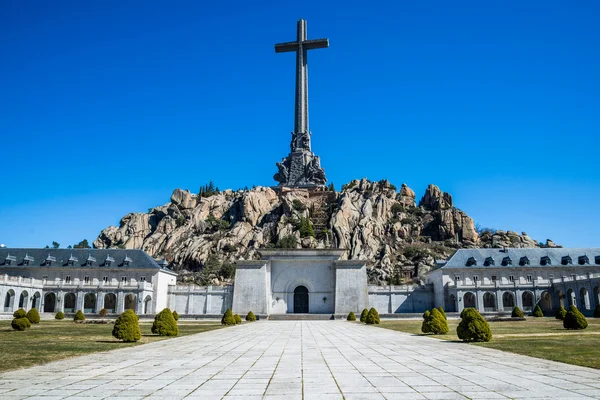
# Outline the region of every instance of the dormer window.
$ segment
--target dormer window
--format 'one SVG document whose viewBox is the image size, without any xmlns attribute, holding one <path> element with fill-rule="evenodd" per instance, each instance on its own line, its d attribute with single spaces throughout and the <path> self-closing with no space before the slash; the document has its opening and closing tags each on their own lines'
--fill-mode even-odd
<svg viewBox="0 0 600 400">
<path fill-rule="evenodd" d="M 72 266 L 74 266 L 78 261 L 78 259 L 71 254 L 69 259 L 68 260 L 67 265 Z"/>
<path fill-rule="evenodd" d="M 108 254 L 106 260 L 105 258 L 104 266 L 111 266 L 111 264 L 115 261 L 114 258 L 113 258 L 109 255 Z"/>
<path fill-rule="evenodd" d="M 572 264 L 572 259 L 568 254 L 567 256 L 563 256 L 561 259 L 561 264 L 564 265 Z M 544 265 L 546 264 L 541 264 Z"/>
<path fill-rule="evenodd" d="M 466 266 L 470 266 L 477 265 L 477 263 L 474 257 L 471 257 L 467 260 L 466 265 Z"/>
<path fill-rule="evenodd" d="M 512 265 L 512 260 L 511 258 L 507 256 L 508 257 L 504 257 L 502 261 L 502 265 L 505 266 Z"/>
<path fill-rule="evenodd" d="M 540 264 L 544 266 L 547 265 L 551 265 L 551 261 L 549 257 L 547 256 L 541 257 Z"/>
<path fill-rule="evenodd" d="M 495 265 L 495 262 L 493 258 L 491 257 L 487 257 L 484 262 L 484 265 L 487 266 Z"/>
<path fill-rule="evenodd" d="M 97 261 L 96 258 L 92 257 L 91 254 L 89 254 L 87 259 L 86 260 L 86 266 L 93 266 L 93 262 L 94 263 Z"/>
<path fill-rule="evenodd" d="M 44 265 L 47 266 L 51 266 L 53 262 L 56 262 L 56 257 L 52 256 L 49 253 L 47 257 L 44 261 Z"/>
<path fill-rule="evenodd" d="M 5 261 L 4 265 L 10 265 L 17 260 L 16 256 L 11 256 L 9 253 L 5 259 Z"/>
<path fill-rule="evenodd" d="M 528 257 L 524 256 L 525 257 L 521 257 L 519 263 L 522 266 L 526 265 L 530 265 L 530 259 L 529 261 Z"/>
<path fill-rule="evenodd" d="M 125 267 L 129 266 L 131 264 L 132 260 L 131 258 L 130 258 L 126 255 L 122 265 Z"/>
<path fill-rule="evenodd" d="M 23 265 L 29 265 L 34 262 L 34 258 L 33 257 L 26 254 L 23 261 Z"/>
<path fill-rule="evenodd" d="M 583 255 L 585 256 L 580 256 L 578 257 L 578 261 L 579 265 L 582 265 L 589 264 L 589 259 L 587 255 Z"/>
<path fill-rule="evenodd" d="M 600 256 L 595 256 L 595 264 L 596 264 L 600 265 Z"/>
</svg>

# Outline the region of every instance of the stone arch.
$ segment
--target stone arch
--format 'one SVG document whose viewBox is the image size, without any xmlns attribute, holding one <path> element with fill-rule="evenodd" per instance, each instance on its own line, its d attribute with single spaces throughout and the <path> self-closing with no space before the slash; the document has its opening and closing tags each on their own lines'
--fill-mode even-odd
<svg viewBox="0 0 600 400">
<path fill-rule="evenodd" d="M 580 305 L 579 305 L 581 310 L 588 310 L 592 307 L 590 307 L 589 294 L 586 288 L 582 287 L 581 289 L 580 287 L 580 294 L 579 301 Z"/>
<path fill-rule="evenodd" d="M 494 294 L 490 292 L 485 292 L 483 296 L 483 300 L 484 310 L 486 312 L 491 312 L 496 311 L 496 299 Z"/>
<path fill-rule="evenodd" d="M 105 293 L 103 307 L 104 308 L 110 313 L 115 313 L 116 311 L 116 305 L 117 301 L 116 296 L 114 293 L 107 293 L 106 295 Z"/>
<path fill-rule="evenodd" d="M 475 295 L 471 292 L 468 292 L 464 294 L 463 299 L 464 308 L 476 308 L 476 299 Z"/>
<path fill-rule="evenodd" d="M 64 296 L 64 312 L 75 312 L 76 302 L 76 295 L 73 293 L 66 293 Z"/>
<path fill-rule="evenodd" d="M 147 314 L 151 313 L 151 301 L 152 299 L 150 295 L 149 296 L 148 294 L 144 300 L 143 314 Z"/>
<path fill-rule="evenodd" d="M 543 291 L 541 295 L 540 302 L 540 306 L 543 311 L 551 311 L 553 308 L 553 303 L 552 294 L 548 291 Z"/>
<path fill-rule="evenodd" d="M 84 297 L 84 307 L 83 305 L 84 310 L 83 311 L 85 314 L 90 313 L 96 313 L 96 295 L 93 293 L 87 293 Z"/>
<path fill-rule="evenodd" d="M 20 308 L 27 309 L 28 307 L 29 295 L 27 291 L 25 290 L 23 290 L 20 295 L 18 307 Z"/>
<path fill-rule="evenodd" d="M 137 298 L 135 294 L 131 293 L 130 293 L 125 296 L 124 301 L 124 308 L 125 310 L 130 309 L 134 311 L 135 313 L 136 309 L 136 300 Z"/>
<path fill-rule="evenodd" d="M 310 303 L 309 302 L 309 291 L 307 287 L 302 285 L 298 285 L 294 290 L 294 302 L 293 300 L 294 313 L 309 313 L 310 308 L 309 307 Z"/>
<path fill-rule="evenodd" d="M 502 296 L 503 305 L 504 311 L 513 311 L 511 310 L 515 307 L 515 303 L 514 294 L 511 292 L 504 292 Z"/>
<path fill-rule="evenodd" d="M 40 308 L 40 305 L 41 295 L 39 291 L 36 291 L 33 296 L 32 302 L 32 306 L 30 307 L 38 309 Z"/>
<path fill-rule="evenodd" d="M 456 312 L 457 307 L 456 304 L 456 296 L 452 294 L 448 296 L 448 304 L 446 304 L 446 312 Z"/>
<path fill-rule="evenodd" d="M 533 311 L 534 301 L 533 295 L 530 291 L 526 291 L 522 293 L 522 300 L 523 310 L 526 311 Z"/>
<path fill-rule="evenodd" d="M 5 298 L 4 307 L 4 311 L 7 312 L 12 312 L 14 311 L 15 291 L 11 289 L 7 291 Z"/>
<path fill-rule="evenodd" d="M 47 293 L 44 297 L 44 303 L 43 312 L 46 312 L 51 313 L 55 312 L 56 302 L 56 297 L 55 293 L 49 292 L 51 293 Z"/>
<path fill-rule="evenodd" d="M 574 289 L 568 289 L 567 292 L 566 296 L 567 298 L 567 308 L 571 306 L 577 306 L 576 297 L 575 292 L 572 290 Z"/>
</svg>

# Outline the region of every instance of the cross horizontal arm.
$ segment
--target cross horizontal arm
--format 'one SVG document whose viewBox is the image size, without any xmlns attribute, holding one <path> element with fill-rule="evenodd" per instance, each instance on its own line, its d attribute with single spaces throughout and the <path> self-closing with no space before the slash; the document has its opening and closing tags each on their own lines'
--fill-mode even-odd
<svg viewBox="0 0 600 400">
<path fill-rule="evenodd" d="M 285 42 L 287 43 L 283 43 L 275 44 L 275 51 L 276 53 L 285 52 L 297 51 L 299 46 L 299 42 Z"/>
<path fill-rule="evenodd" d="M 329 42 L 327 38 L 322 39 L 306 40 L 302 42 L 303 47 L 308 50 L 312 49 L 325 48 L 329 47 Z"/>
</svg>

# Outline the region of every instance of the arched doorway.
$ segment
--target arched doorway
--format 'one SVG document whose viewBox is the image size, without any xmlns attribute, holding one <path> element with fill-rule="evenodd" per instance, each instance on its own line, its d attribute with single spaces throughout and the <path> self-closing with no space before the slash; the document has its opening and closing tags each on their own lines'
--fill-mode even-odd
<svg viewBox="0 0 600 400">
<path fill-rule="evenodd" d="M 76 297 L 74 293 L 68 293 L 64 295 L 64 312 L 71 312 L 71 313 L 75 311 L 76 299 Z"/>
<path fill-rule="evenodd" d="M 39 305 L 41 296 L 39 292 L 35 292 L 34 296 L 33 297 L 32 304 L 32 308 L 34 308 L 39 309 L 40 303 Z"/>
<path fill-rule="evenodd" d="M 15 297 L 15 292 L 11 289 L 6 293 L 4 307 L 4 312 L 11 312 L 15 311 L 13 309 Z"/>
<path fill-rule="evenodd" d="M 125 296 L 124 307 L 125 310 L 130 309 L 134 311 L 135 313 L 136 309 L 136 296 L 133 294 L 129 294 Z"/>
<path fill-rule="evenodd" d="M 543 311 L 551 311 L 553 307 L 552 304 L 552 296 L 550 292 L 546 291 L 545 291 L 541 293 L 540 307 L 541 307 Z"/>
<path fill-rule="evenodd" d="M 504 311 L 512 311 L 515 306 L 514 297 L 514 295 L 510 292 L 504 292 L 502 296 L 503 305 Z"/>
<path fill-rule="evenodd" d="M 85 314 L 90 313 L 95 313 L 96 311 L 96 298 L 95 294 L 91 293 L 89 293 L 85 295 L 84 300 L 84 310 L 83 310 Z"/>
<path fill-rule="evenodd" d="M 464 304 L 464 308 L 476 308 L 476 302 L 474 293 L 468 292 L 466 293 L 465 293 L 463 298 Z"/>
<path fill-rule="evenodd" d="M 495 297 L 493 293 L 489 292 L 485 292 L 483 298 L 484 308 L 484 312 L 491 312 L 496 311 Z"/>
<path fill-rule="evenodd" d="M 600 305 L 600 286 L 596 286 L 593 290 L 594 296 L 595 306 L 596 306 Z"/>
<path fill-rule="evenodd" d="M 53 293 L 47 293 L 44 297 L 44 306 L 43 311 L 46 312 L 51 313 L 55 312 L 56 300 L 56 295 Z"/>
<path fill-rule="evenodd" d="M 308 289 L 304 286 L 297 286 L 294 291 L 294 313 L 309 313 L 309 293 Z"/>
<path fill-rule="evenodd" d="M 581 288 L 580 291 L 580 300 L 579 298 L 580 304 L 580 309 L 583 310 L 588 310 L 591 308 L 590 305 L 588 292 L 586 288 Z"/>
<path fill-rule="evenodd" d="M 116 311 L 116 295 L 113 293 L 107 293 L 104 297 L 104 303 L 103 308 L 104 308 L 110 313 L 115 313 Z"/>
<path fill-rule="evenodd" d="M 522 298 L 523 310 L 526 311 L 532 311 L 534 302 L 532 293 L 528 291 L 524 292 L 523 291 Z"/>
<path fill-rule="evenodd" d="M 27 309 L 28 303 L 28 296 L 29 296 L 27 291 L 22 291 L 20 295 L 19 302 L 19 308 Z"/>
<path fill-rule="evenodd" d="M 567 294 L 567 306 L 569 307 L 573 305 L 576 306 L 576 299 L 574 291 L 572 289 L 568 289 Z"/>
<path fill-rule="evenodd" d="M 145 297 L 144 304 L 144 314 L 147 314 L 151 312 L 151 298 L 149 295 Z"/>
<path fill-rule="evenodd" d="M 456 298 L 455 296 L 451 294 L 448 299 L 448 304 L 446 304 L 446 311 L 449 312 L 456 312 Z"/>
</svg>

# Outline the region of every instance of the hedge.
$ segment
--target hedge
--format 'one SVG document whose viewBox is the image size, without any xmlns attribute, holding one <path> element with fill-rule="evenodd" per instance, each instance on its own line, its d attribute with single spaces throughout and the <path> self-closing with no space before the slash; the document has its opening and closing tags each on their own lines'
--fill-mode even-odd
<svg viewBox="0 0 600 400">
<path fill-rule="evenodd" d="M 354 313 L 352 312 L 350 312 L 347 317 L 347 321 L 356 321 L 356 317 Z"/>
<path fill-rule="evenodd" d="M 86 319 L 84 313 L 80 310 L 78 310 L 74 317 L 74 321 L 82 321 Z"/>
<path fill-rule="evenodd" d="M 22 308 L 15 311 L 14 310 L 13 317 L 16 318 L 22 318 L 26 317 L 27 312 L 23 309 Z"/>
<path fill-rule="evenodd" d="M 232 313 L 231 309 L 227 309 L 223 316 L 221 320 L 221 324 L 224 325 L 235 325 L 235 319 Z"/>
<path fill-rule="evenodd" d="M 360 318 L 360 322 L 366 323 L 367 316 L 369 311 L 365 308 L 362 312 Z"/>
<path fill-rule="evenodd" d="M 247 315 L 245 319 L 249 322 L 253 322 L 256 321 L 256 317 L 251 310 Z"/>
<path fill-rule="evenodd" d="M 153 334 L 157 334 L 161 336 L 177 336 L 179 332 L 178 329 L 177 323 L 174 318 L 173 314 L 169 308 L 165 308 L 155 316 L 154 322 L 151 330 Z"/>
<path fill-rule="evenodd" d="M 32 308 L 27 312 L 26 317 L 32 324 L 38 324 L 40 321 L 40 315 L 36 308 Z"/>
<path fill-rule="evenodd" d="M 557 311 L 555 317 L 556 319 L 560 320 L 564 320 L 566 316 L 567 312 L 565 308 L 561 305 Z"/>
<path fill-rule="evenodd" d="M 523 318 L 524 316 L 524 314 L 522 310 L 517 306 L 515 306 L 512 311 L 512 312 L 511 316 L 514 318 Z"/>
<path fill-rule="evenodd" d="M 587 319 L 585 317 L 574 305 L 572 305 L 566 315 L 563 321 L 563 327 L 570 330 L 577 330 L 586 329 L 588 325 Z"/>
<path fill-rule="evenodd" d="M 11 325 L 14 330 L 20 331 L 24 331 L 32 326 L 28 318 L 24 317 L 15 317 L 12 321 Z"/>
<path fill-rule="evenodd" d="M 537 304 L 532 314 L 532 316 L 537 317 L 544 317 L 544 314 L 540 306 L 538 305 Z"/>
<path fill-rule="evenodd" d="M 368 324 L 379 324 L 380 322 L 380 318 L 378 313 L 375 308 L 371 308 L 368 313 L 367 315 L 366 322 Z"/>
<path fill-rule="evenodd" d="M 64 313 L 59 311 L 55 316 L 55 319 L 60 320 L 64 319 L 65 317 Z"/>
<path fill-rule="evenodd" d="M 457 328 L 457 336 L 462 340 L 466 342 L 487 342 L 491 340 L 492 334 L 489 324 L 480 314 L 475 308 L 465 308 L 461 314 L 462 319 Z"/>
<path fill-rule="evenodd" d="M 133 310 L 129 309 L 124 312 L 116 319 L 112 332 L 113 337 L 117 339 L 122 340 L 125 342 L 135 342 L 141 339 L 141 334 L 138 321 L 138 317 Z"/>
</svg>

